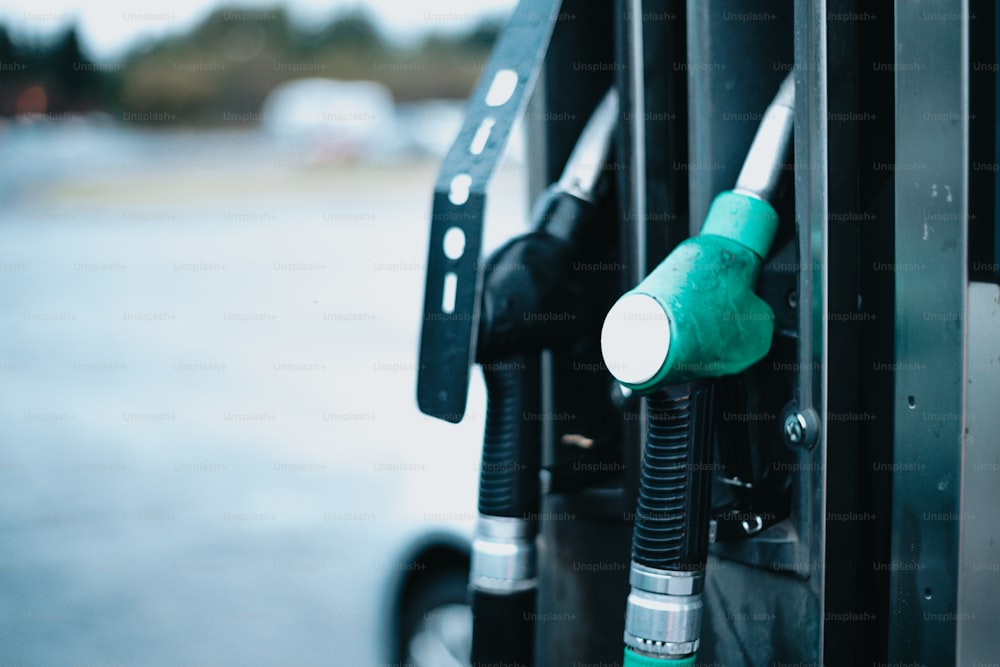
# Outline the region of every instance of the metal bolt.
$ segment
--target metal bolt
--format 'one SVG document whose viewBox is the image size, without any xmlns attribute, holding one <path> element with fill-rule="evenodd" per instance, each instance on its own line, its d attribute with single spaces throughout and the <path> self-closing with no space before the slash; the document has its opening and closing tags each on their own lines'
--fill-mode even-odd
<svg viewBox="0 0 1000 667">
<path fill-rule="evenodd" d="M 786 436 L 790 443 L 797 444 L 801 442 L 805 439 L 807 432 L 807 423 L 805 417 L 799 412 L 795 412 L 787 415 L 784 425 L 784 431 Z"/>
<path fill-rule="evenodd" d="M 802 409 L 797 408 L 794 403 L 789 403 L 784 410 L 783 430 L 787 444 L 808 449 L 812 449 L 818 440 L 820 432 L 820 426 L 819 419 L 814 410 L 810 408 Z"/>
</svg>

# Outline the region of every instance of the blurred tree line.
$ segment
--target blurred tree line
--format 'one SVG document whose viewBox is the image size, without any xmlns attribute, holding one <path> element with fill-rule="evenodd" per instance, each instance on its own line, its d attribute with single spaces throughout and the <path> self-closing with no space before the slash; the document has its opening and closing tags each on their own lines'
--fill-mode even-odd
<svg viewBox="0 0 1000 667">
<path fill-rule="evenodd" d="M 104 110 L 114 117 L 147 115 L 186 124 L 212 125 L 230 122 L 256 122 L 264 98 L 276 85 L 292 79 L 308 77 L 377 81 L 389 87 L 398 103 L 431 98 L 467 98 L 503 25 L 499 19 L 484 20 L 467 33 L 455 35 L 431 34 L 414 47 L 401 47 L 386 40 L 368 15 L 354 13 L 337 16 L 326 24 L 308 29 L 296 26 L 283 8 L 263 9 L 219 8 L 187 33 L 155 41 L 131 51 L 118 63 L 95 63 L 82 49 L 74 26 L 44 42 L 27 42 L 14 39 L 6 28 L 0 25 L 0 116 L 37 113 L 54 115 Z"/>
<path fill-rule="evenodd" d="M 0 115 L 7 116 L 18 114 L 44 113 L 59 114 L 104 108 L 113 102 L 115 83 L 114 78 L 104 75 L 103 68 L 89 60 L 83 53 L 75 30 L 71 29 L 57 36 L 49 43 L 19 43 L 14 41 L 6 27 L 0 25 Z"/>
</svg>

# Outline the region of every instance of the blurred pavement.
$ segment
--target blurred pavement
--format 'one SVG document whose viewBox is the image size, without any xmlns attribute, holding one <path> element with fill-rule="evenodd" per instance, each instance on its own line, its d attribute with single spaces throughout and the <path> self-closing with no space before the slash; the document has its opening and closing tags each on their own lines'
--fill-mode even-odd
<svg viewBox="0 0 1000 667">
<path fill-rule="evenodd" d="M 437 165 L 428 161 L 357 165 L 306 165 L 254 134 L 127 135 L 80 126 L 0 135 L 0 347 L 0 665 L 378 665 L 384 586 L 401 568 L 398 549 L 440 519 L 464 532 L 474 516 L 483 395 L 476 375 L 466 421 L 455 427 L 421 416 L 415 405 L 415 373 L 430 203 Z M 491 246 L 518 230 L 525 212 L 520 167 L 500 170 L 487 242 Z"/>
</svg>

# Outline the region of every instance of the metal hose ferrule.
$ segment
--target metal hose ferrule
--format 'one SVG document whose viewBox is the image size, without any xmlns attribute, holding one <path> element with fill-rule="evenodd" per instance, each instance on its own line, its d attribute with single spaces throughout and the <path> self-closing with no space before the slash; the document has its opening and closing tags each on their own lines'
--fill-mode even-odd
<svg viewBox="0 0 1000 667">
<path fill-rule="evenodd" d="M 496 593 L 509 593 L 536 588 L 537 583 L 536 576 L 536 556 L 535 537 L 538 528 L 534 521 L 480 515 L 478 521 L 472 547 L 470 583 L 474 589 Z"/>
<path fill-rule="evenodd" d="M 704 574 L 700 572 L 657 570 L 645 567 L 632 561 L 630 576 L 631 590 L 627 600 L 624 639 L 626 645 L 644 654 L 667 658 L 684 657 L 695 653 L 699 647 L 702 610 L 702 592 L 704 585 Z"/>
</svg>

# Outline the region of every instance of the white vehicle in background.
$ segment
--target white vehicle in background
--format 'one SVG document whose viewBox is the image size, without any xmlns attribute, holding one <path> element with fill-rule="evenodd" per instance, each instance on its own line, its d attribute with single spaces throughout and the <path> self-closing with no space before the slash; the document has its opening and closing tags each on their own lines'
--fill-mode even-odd
<svg viewBox="0 0 1000 667">
<path fill-rule="evenodd" d="M 398 126 L 393 98 L 388 88 L 380 83 L 369 81 L 344 81 L 320 78 L 306 78 L 289 81 L 276 87 L 264 101 L 261 111 L 261 124 L 266 131 L 281 141 L 291 143 L 293 148 L 301 149 L 308 161 L 348 161 L 358 159 L 377 159 L 392 155 L 400 149 L 402 143 Z"/>
</svg>

